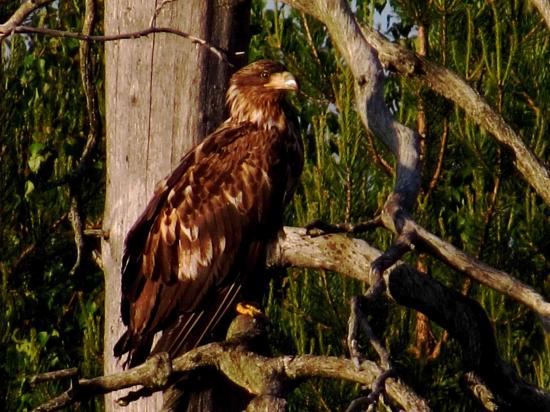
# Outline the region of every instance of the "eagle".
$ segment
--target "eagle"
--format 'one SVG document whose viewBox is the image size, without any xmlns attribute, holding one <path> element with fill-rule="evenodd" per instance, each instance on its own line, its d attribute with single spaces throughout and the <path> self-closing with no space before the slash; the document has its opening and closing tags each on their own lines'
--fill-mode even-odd
<svg viewBox="0 0 550 412">
<path fill-rule="evenodd" d="M 240 297 L 256 292 L 262 285 L 267 247 L 277 236 L 283 225 L 283 212 L 293 196 L 303 165 L 303 149 L 295 117 L 285 98 L 286 92 L 298 90 L 298 81 L 281 63 L 267 60 L 259 60 L 237 71 L 230 79 L 226 100 L 229 116 L 217 129 L 183 156 L 176 168 L 156 186 L 154 193 L 143 212 L 129 231 L 125 240 L 121 271 L 121 316 L 126 329 L 114 347 L 114 354 L 119 358 L 127 353 L 125 364 L 130 367 L 142 364 L 152 353 L 167 352 L 173 358 L 199 345 L 226 313 L 234 307 Z M 153 340 L 156 332 L 162 332 L 152 351 Z"/>
</svg>

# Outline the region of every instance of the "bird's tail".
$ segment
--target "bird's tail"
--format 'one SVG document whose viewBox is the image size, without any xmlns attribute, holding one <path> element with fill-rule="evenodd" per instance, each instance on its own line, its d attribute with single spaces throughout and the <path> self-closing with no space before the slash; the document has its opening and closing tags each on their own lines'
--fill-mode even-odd
<svg viewBox="0 0 550 412">
<path fill-rule="evenodd" d="M 113 349 L 115 357 L 120 358 L 125 354 L 128 353 L 127 358 L 123 364 L 124 368 L 130 368 L 138 365 L 144 362 L 149 355 L 154 337 L 147 337 L 147 338 L 138 340 L 134 337 L 132 337 L 128 330 L 119 338 Z"/>
<path fill-rule="evenodd" d="M 241 289 L 241 283 L 237 281 L 220 291 L 212 300 L 211 304 L 205 306 L 205 308 L 199 311 L 186 313 L 181 314 L 175 322 L 163 331 L 162 335 L 150 355 L 162 352 L 167 352 L 172 359 L 196 347 L 203 342 L 205 335 L 214 329 L 230 308 L 234 306 L 235 301 Z"/>
</svg>

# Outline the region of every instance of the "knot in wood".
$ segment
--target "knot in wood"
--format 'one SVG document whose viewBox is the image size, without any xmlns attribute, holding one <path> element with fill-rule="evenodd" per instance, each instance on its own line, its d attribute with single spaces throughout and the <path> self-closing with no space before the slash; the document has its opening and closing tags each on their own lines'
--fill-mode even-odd
<svg viewBox="0 0 550 412">
<path fill-rule="evenodd" d="M 172 363 L 168 353 L 163 352 L 155 355 L 148 359 L 146 362 L 148 373 L 147 383 L 145 386 L 155 389 L 156 388 L 161 388 L 165 387 L 172 373 Z"/>
</svg>

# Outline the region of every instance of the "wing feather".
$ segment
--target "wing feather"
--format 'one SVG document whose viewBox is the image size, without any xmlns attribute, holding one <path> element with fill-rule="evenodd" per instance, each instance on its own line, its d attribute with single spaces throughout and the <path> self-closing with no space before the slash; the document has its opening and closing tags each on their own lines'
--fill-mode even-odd
<svg viewBox="0 0 550 412">
<path fill-rule="evenodd" d="M 202 337 L 232 305 L 243 280 L 258 263 L 245 262 L 254 242 L 265 245 L 265 239 L 275 236 L 280 218 L 271 216 L 272 212 L 281 215 L 286 184 L 277 184 L 276 174 L 283 172 L 271 158 L 284 156 L 278 136 L 246 126 L 234 127 L 229 125 L 218 130 L 184 157 L 174 172 L 159 184 L 151 201 L 126 238 L 122 272 L 122 317 L 129 330 L 114 350 L 117 356 L 129 351 L 129 365 L 144 361 L 131 356 L 148 352 L 154 333 L 165 328 L 161 341 L 167 342 L 176 337 L 181 338 L 186 334 L 193 337 L 190 342 L 175 344 L 179 348 L 189 344 L 196 345 Z M 178 323 L 180 330 L 174 330 L 174 322 Z M 142 345 L 150 345 L 144 351 Z"/>
</svg>

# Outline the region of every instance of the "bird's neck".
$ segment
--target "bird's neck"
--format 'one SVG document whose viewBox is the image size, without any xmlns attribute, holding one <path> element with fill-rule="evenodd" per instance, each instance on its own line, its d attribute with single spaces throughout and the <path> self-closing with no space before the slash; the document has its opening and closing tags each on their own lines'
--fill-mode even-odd
<svg viewBox="0 0 550 412">
<path fill-rule="evenodd" d="M 234 96 L 228 96 L 229 117 L 228 122 L 243 123 L 251 123 L 262 129 L 270 129 L 274 127 L 283 132 L 287 127 L 287 120 L 282 105 L 282 99 L 271 96 L 267 98 L 260 96 L 253 98 L 247 98 L 243 96 L 238 95 Z"/>
</svg>

